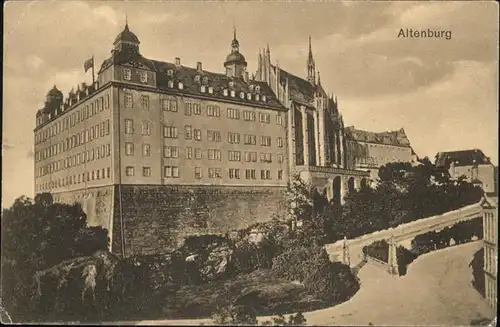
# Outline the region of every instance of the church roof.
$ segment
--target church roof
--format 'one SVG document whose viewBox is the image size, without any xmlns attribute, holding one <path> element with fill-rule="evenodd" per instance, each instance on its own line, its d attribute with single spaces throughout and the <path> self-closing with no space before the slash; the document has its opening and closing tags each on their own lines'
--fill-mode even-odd
<svg viewBox="0 0 500 327">
<path fill-rule="evenodd" d="M 246 67 L 247 63 L 245 57 L 239 52 L 233 52 L 229 54 L 228 55 L 224 64 L 225 65 L 233 63 L 237 63 L 244 64 Z"/>
<path fill-rule="evenodd" d="M 452 151 L 446 152 L 441 152 L 437 153 L 435 163 L 437 167 L 444 167 L 453 161 L 455 166 L 468 166 L 480 164 L 491 164 L 490 159 L 484 155 L 484 153 L 479 149 L 471 149 L 469 150 Z"/>
<path fill-rule="evenodd" d="M 292 74 L 280 68 L 280 83 L 285 84 L 288 78 L 288 80 L 290 95 L 291 100 L 300 103 L 309 105 L 314 99 L 314 94 L 316 90 L 316 87 L 312 85 L 309 81 Z M 272 65 L 271 64 L 271 68 L 276 72 L 276 66 Z"/>
<path fill-rule="evenodd" d="M 355 129 L 354 126 L 349 126 L 344 129 L 345 131 L 346 138 L 352 140 L 356 141 L 373 143 L 389 145 L 399 146 L 410 147 L 410 142 L 403 128 L 395 131 L 381 132 L 378 133 Z"/>
</svg>

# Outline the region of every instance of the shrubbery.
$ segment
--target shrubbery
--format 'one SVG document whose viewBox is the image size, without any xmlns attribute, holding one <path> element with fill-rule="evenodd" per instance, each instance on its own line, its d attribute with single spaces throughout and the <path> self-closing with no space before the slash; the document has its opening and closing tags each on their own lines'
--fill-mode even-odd
<svg viewBox="0 0 500 327">
<path fill-rule="evenodd" d="M 323 247 L 307 246 L 299 246 L 287 250 L 273 260 L 272 271 L 278 276 L 286 279 L 290 281 L 296 281 L 302 283 L 310 293 L 320 299 L 327 301 L 344 301 L 351 297 L 359 288 L 359 284 L 349 267 L 338 262 L 332 263 L 329 259 L 327 252 Z"/>
<path fill-rule="evenodd" d="M 364 254 L 382 261 L 386 263 L 388 263 L 388 259 L 389 245 L 386 240 L 379 240 L 381 241 L 376 241 L 371 244 L 367 246 L 364 246 L 362 250 Z"/>
<path fill-rule="evenodd" d="M 421 254 L 447 247 L 452 244 L 451 243 L 452 238 L 456 244 L 463 244 L 471 241 L 473 237 L 477 237 L 479 239 L 483 239 L 483 231 L 482 218 L 480 217 L 471 220 L 460 222 L 451 227 L 447 227 L 438 232 L 432 231 L 416 236 L 412 241 L 412 251 L 420 255 Z"/>
<path fill-rule="evenodd" d="M 406 275 L 408 266 L 411 263 L 418 257 L 418 255 L 402 246 L 398 246 L 396 250 L 398 269 L 399 276 L 403 276 Z"/>
</svg>

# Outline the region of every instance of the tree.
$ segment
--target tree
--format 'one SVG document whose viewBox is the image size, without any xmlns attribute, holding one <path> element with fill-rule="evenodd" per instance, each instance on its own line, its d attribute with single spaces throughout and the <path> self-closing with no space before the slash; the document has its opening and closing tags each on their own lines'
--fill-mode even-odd
<svg viewBox="0 0 500 327">
<path fill-rule="evenodd" d="M 2 228 L 2 298 L 3 304 L 11 315 L 14 321 L 24 320 L 31 316 L 31 312 L 29 303 L 32 291 L 34 273 L 38 271 L 72 258 L 89 255 L 98 250 L 107 250 L 108 242 L 107 231 L 99 227 L 88 228 L 85 214 L 79 204 L 69 205 L 54 203 L 51 194 L 45 193 L 36 196 L 34 201 L 24 196 L 17 198 L 11 208 L 4 210 L 1 218 Z"/>
</svg>

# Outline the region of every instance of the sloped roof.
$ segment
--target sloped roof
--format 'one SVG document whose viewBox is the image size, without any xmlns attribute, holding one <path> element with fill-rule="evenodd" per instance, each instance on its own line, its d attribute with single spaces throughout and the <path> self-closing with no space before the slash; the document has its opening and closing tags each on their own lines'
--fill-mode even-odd
<svg viewBox="0 0 500 327">
<path fill-rule="evenodd" d="M 187 94 L 209 96 L 219 100 L 228 100 L 240 102 L 249 105 L 263 105 L 283 109 L 285 109 L 279 102 L 271 89 L 265 82 L 249 81 L 247 82 L 241 78 L 234 78 L 226 76 L 225 74 L 206 71 L 199 71 L 195 68 L 187 67 L 182 65 L 178 66 L 173 63 L 147 59 L 138 52 L 128 48 L 119 52 L 115 52 L 111 57 L 105 60 L 101 66 L 101 71 L 114 64 L 128 64 L 156 72 L 157 87 L 160 89 L 173 89 L 168 87 L 168 83 L 171 79 L 176 85 L 181 81 L 184 89 L 175 91 Z M 251 90 L 251 85 L 260 87 L 259 96 L 266 95 L 266 102 L 256 100 L 254 95 L 251 100 L 247 100 L 247 93 L 256 94 L 255 88 Z M 211 86 L 213 89 L 213 93 L 201 92 L 201 85 Z M 235 97 L 227 96 L 223 95 L 223 89 L 235 90 Z M 244 92 L 246 96 L 242 99 L 240 96 L 240 92 Z M 167 73 L 170 69 L 172 72 L 172 77 Z M 198 81 L 195 79 L 198 74 L 200 77 Z M 234 83 L 232 87 L 229 86 L 230 82 Z M 206 77 L 206 82 L 203 81 Z"/>
<path fill-rule="evenodd" d="M 455 166 L 467 166 L 479 164 L 491 164 L 489 158 L 485 156 L 483 152 L 479 149 L 469 149 L 471 150 L 466 150 L 443 152 L 439 152 L 436 156 L 436 161 L 435 163 L 437 167 L 444 167 L 453 162 Z"/>
<path fill-rule="evenodd" d="M 302 78 L 292 74 L 280 68 L 280 83 L 285 84 L 288 78 L 288 80 L 290 95 L 291 100 L 304 104 L 310 104 L 314 99 L 314 94 L 317 88 L 310 83 L 310 82 Z M 276 66 L 271 65 L 271 67 L 276 73 Z"/>
<path fill-rule="evenodd" d="M 349 126 L 344 129 L 345 131 L 346 138 L 352 140 L 361 142 L 365 142 L 399 146 L 410 147 L 410 142 L 403 128 L 395 131 L 382 132 L 378 133 L 355 129 L 354 126 Z"/>
</svg>

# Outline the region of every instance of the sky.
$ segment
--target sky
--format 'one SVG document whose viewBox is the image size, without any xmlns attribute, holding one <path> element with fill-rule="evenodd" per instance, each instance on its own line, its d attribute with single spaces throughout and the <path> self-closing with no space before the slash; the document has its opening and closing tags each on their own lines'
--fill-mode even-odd
<svg viewBox="0 0 500 327">
<path fill-rule="evenodd" d="M 248 60 L 248 72 L 255 72 L 259 50 L 269 44 L 272 62 L 295 75 L 305 77 L 309 35 L 311 36 L 313 52 L 323 88 L 337 96 L 345 125 L 376 132 L 404 128 L 416 153 L 421 157 L 428 156 L 432 159 L 440 151 L 480 148 L 497 166 L 498 106 L 498 4 L 494 2 L 455 2 L 447 1 L 425 2 L 339 2 L 258 2 L 102 1 L 12 1 L 4 3 L 4 15 L 2 175 L 2 207 L 10 206 L 14 199 L 22 195 L 34 196 L 33 158 L 35 114 L 42 106 L 47 92 L 55 84 L 65 95 L 82 82 L 92 82 L 91 73 L 83 70 L 83 62 L 94 54 L 97 72 L 103 60 L 109 57 L 114 38 L 123 29 L 127 15 L 129 27 L 139 37 L 141 53 L 147 58 L 173 62 L 175 57 L 180 57 L 182 65 L 196 67 L 196 62 L 201 61 L 205 70 L 223 72 L 223 62 L 229 52 L 234 28 L 236 28 L 241 51 Z M 400 29 L 451 30 L 451 40 L 398 38 Z"/>
</svg>

